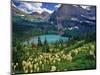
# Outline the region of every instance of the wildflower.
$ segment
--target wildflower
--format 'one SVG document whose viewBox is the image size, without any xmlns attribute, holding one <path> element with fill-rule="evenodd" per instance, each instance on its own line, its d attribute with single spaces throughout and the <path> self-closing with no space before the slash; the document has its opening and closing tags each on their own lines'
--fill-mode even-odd
<svg viewBox="0 0 100 75">
<path fill-rule="evenodd" d="M 78 48 L 78 51 L 81 51 L 81 48 Z"/>
<path fill-rule="evenodd" d="M 61 59 L 60 58 L 56 60 L 58 60 L 60 63 Z"/>
<path fill-rule="evenodd" d="M 70 53 L 67 54 L 71 56 L 71 51 Z"/>
<path fill-rule="evenodd" d="M 25 73 L 28 73 L 28 70 L 25 70 Z"/>
<path fill-rule="evenodd" d="M 14 71 L 16 69 L 16 65 L 14 65 Z"/>
<path fill-rule="evenodd" d="M 33 67 L 32 63 L 31 65 L 30 63 L 29 68 L 32 69 Z"/>
<path fill-rule="evenodd" d="M 65 51 L 61 51 L 61 54 L 65 53 L 63 52 Z"/>
<path fill-rule="evenodd" d="M 30 70 L 31 74 L 33 71 L 34 70 Z"/>
<path fill-rule="evenodd" d="M 43 57 L 41 54 L 40 56 L 41 60 Z"/>
<path fill-rule="evenodd" d="M 72 61 L 72 57 L 69 53 L 67 56 L 67 60 L 71 62 Z"/>
<path fill-rule="evenodd" d="M 63 54 L 62 57 L 64 59 L 66 59 L 66 55 Z"/>
<path fill-rule="evenodd" d="M 91 45 L 91 48 L 94 49 L 96 47 L 93 45 Z"/>
<path fill-rule="evenodd" d="M 40 61 L 40 66 L 42 63 L 42 61 Z"/>
<path fill-rule="evenodd" d="M 25 71 L 26 70 L 26 66 L 23 66 L 23 70 Z"/>
<path fill-rule="evenodd" d="M 38 66 L 37 68 L 37 72 L 39 72 L 40 68 Z"/>
<path fill-rule="evenodd" d="M 54 49 L 50 49 L 50 52 L 54 51 L 52 50 Z"/>
<path fill-rule="evenodd" d="M 32 61 L 32 58 L 30 57 L 29 56 L 28 61 Z"/>
<path fill-rule="evenodd" d="M 44 59 L 44 63 L 46 63 L 46 59 Z"/>
<path fill-rule="evenodd" d="M 52 66 L 51 69 L 51 71 L 56 71 L 56 66 Z"/>
<path fill-rule="evenodd" d="M 30 62 L 33 64 L 34 62 L 35 61 Z"/>
<path fill-rule="evenodd" d="M 32 65 L 31 64 L 30 60 L 29 62 L 27 62 L 28 65 Z"/>
<path fill-rule="evenodd" d="M 35 58 L 34 60 L 36 63 L 37 59 L 37 58 Z"/>
<path fill-rule="evenodd" d="M 53 60 L 53 64 L 54 63 L 57 61 Z"/>
<path fill-rule="evenodd" d="M 34 66 L 35 71 L 38 65 L 38 63 L 37 63 L 35 64 L 34 65 Z"/>
<path fill-rule="evenodd" d="M 16 63 L 16 66 L 18 66 L 18 63 Z"/>
<path fill-rule="evenodd" d="M 42 64 L 42 70 L 44 70 L 44 64 Z"/>
<path fill-rule="evenodd" d="M 77 55 L 78 54 L 78 50 L 76 50 L 73 52 Z"/>
<path fill-rule="evenodd" d="M 26 61 L 23 60 L 22 63 L 23 67 L 26 63 Z"/>
<path fill-rule="evenodd" d="M 90 55 L 92 55 L 94 54 L 93 51 L 90 50 L 89 54 L 90 52 Z"/>
<path fill-rule="evenodd" d="M 55 54 L 56 57 L 59 57 L 58 54 Z"/>
</svg>

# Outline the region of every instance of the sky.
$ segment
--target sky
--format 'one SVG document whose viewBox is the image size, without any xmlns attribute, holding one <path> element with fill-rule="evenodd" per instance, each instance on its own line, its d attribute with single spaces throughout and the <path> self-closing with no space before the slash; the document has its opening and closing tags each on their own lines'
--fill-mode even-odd
<svg viewBox="0 0 100 75">
<path fill-rule="evenodd" d="M 26 1 L 28 2 L 22 2 L 18 0 L 12 0 L 12 5 L 21 10 L 27 13 L 37 12 L 41 14 L 41 13 L 45 11 L 51 14 L 52 12 L 53 14 L 53 11 L 58 9 L 61 5 L 62 4 L 50 3 L 40 3 L 32 2 Z M 85 9 L 89 10 L 89 6 L 83 5 L 79 5 L 84 9 Z M 73 5 L 76 6 L 78 5 Z"/>
<path fill-rule="evenodd" d="M 29 2 L 22 2 L 15 0 L 11 0 L 13 1 L 12 4 L 12 5 L 25 12 L 28 13 L 36 12 L 41 13 L 45 11 L 49 13 L 53 13 L 53 11 L 58 9 L 61 5 L 62 4 L 49 3 L 43 3 Z"/>
</svg>

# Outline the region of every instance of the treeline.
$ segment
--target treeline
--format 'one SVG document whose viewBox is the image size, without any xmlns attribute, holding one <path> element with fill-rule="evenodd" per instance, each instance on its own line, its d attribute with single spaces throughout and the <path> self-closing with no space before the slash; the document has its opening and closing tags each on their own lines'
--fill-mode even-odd
<svg viewBox="0 0 100 75">
<path fill-rule="evenodd" d="M 84 40 L 86 42 L 84 43 L 92 42 L 92 41 L 96 42 L 96 32 L 89 32 L 87 33 L 80 33 L 79 35 L 73 36 L 70 37 L 67 43 L 69 45 L 71 45 L 77 42 L 78 41 Z"/>
</svg>

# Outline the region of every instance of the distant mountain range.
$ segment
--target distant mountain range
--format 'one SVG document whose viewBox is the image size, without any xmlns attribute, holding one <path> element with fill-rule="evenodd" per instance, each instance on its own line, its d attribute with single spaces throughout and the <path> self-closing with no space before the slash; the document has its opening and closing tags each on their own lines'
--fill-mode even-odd
<svg viewBox="0 0 100 75">
<path fill-rule="evenodd" d="M 69 30 L 69 31 L 76 30 L 81 33 L 88 32 L 92 32 L 90 31 L 95 32 L 96 30 L 96 7 L 94 6 L 89 6 L 89 9 L 85 9 L 81 7 L 83 6 L 79 5 L 74 5 L 62 4 L 60 7 L 51 14 L 45 11 L 41 13 L 35 12 L 33 12 L 29 14 L 24 12 L 12 5 L 12 16 L 20 16 L 18 17 L 22 20 L 20 21 L 24 21 L 22 23 L 26 24 L 25 25 L 27 24 L 28 26 L 29 21 L 31 22 L 36 21 L 40 22 L 41 21 L 46 21 L 50 23 L 48 24 L 52 24 L 55 26 L 52 26 L 57 28 L 59 33 L 62 34 L 63 34 Z M 32 22 L 30 25 L 34 25 Z M 46 26 L 41 25 L 44 27 Z M 46 25 L 45 23 L 44 25 Z"/>
<path fill-rule="evenodd" d="M 22 16 L 26 19 L 28 20 L 32 20 L 36 19 L 34 20 L 38 19 L 36 20 L 40 19 L 43 20 L 41 19 L 46 20 L 49 16 L 50 14 L 47 12 L 46 11 L 41 13 L 41 14 L 37 12 L 33 12 L 29 14 L 24 12 L 25 11 L 22 11 L 14 6 L 11 7 L 12 11 L 12 15 L 15 16 Z"/>
<path fill-rule="evenodd" d="M 48 18 L 50 14 L 47 12 L 45 11 L 41 13 L 41 14 L 37 12 L 32 12 L 30 15 L 32 16 L 42 18 L 40 19 L 46 20 Z"/>
</svg>

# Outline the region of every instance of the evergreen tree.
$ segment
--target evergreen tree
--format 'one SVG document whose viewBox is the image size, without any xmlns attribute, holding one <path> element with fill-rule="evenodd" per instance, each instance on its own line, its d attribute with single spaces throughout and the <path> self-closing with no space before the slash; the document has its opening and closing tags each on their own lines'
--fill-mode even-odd
<svg viewBox="0 0 100 75">
<path fill-rule="evenodd" d="M 43 49 L 45 52 L 49 52 L 49 47 L 46 37 L 44 41 L 44 45 Z"/>
<path fill-rule="evenodd" d="M 45 45 L 49 44 L 47 43 L 47 39 L 45 37 L 44 45 Z"/>
<path fill-rule="evenodd" d="M 42 43 L 40 37 L 38 37 L 38 42 L 37 46 L 42 46 Z"/>
</svg>

